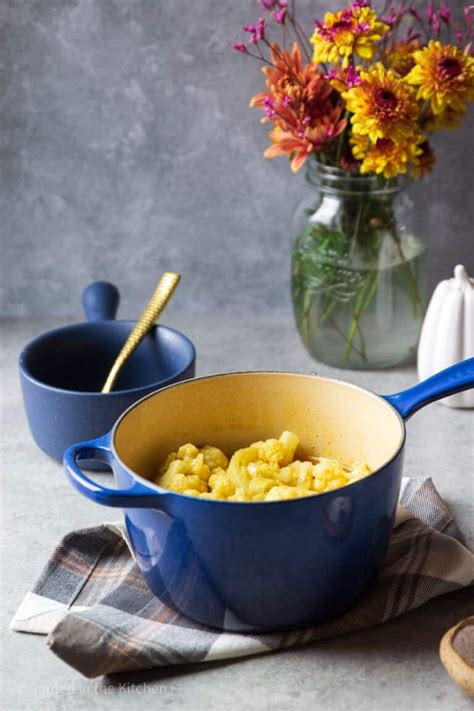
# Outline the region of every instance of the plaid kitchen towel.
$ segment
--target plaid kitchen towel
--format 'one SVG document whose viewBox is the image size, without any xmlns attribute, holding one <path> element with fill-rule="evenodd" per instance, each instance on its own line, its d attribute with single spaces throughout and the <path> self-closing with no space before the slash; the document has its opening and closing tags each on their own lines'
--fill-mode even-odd
<svg viewBox="0 0 474 711">
<path fill-rule="evenodd" d="M 390 544 L 380 577 L 369 593 L 352 609 L 339 618 L 327 623 L 283 633 L 247 634 L 221 632 L 194 622 L 155 597 L 148 589 L 132 557 L 123 524 L 108 524 L 69 533 L 55 550 L 38 582 L 23 600 L 11 624 L 14 630 L 48 635 L 48 646 L 62 659 L 87 677 L 184 663 L 216 660 L 267 652 L 355 631 L 383 622 L 421 605 L 432 598 L 474 583 L 474 555 L 461 544 L 459 534 L 449 512 L 430 479 L 405 479 Z"/>
</svg>

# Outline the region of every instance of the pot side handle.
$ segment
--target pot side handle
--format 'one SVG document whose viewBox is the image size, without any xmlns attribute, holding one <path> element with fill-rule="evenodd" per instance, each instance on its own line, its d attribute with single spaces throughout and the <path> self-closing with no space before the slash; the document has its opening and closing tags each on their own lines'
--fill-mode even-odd
<svg viewBox="0 0 474 711">
<path fill-rule="evenodd" d="M 120 295 L 116 286 L 106 281 L 98 281 L 90 284 L 84 289 L 81 300 L 87 321 L 91 321 L 114 320 L 118 309 L 120 299 Z"/>
<path fill-rule="evenodd" d="M 77 465 L 77 461 L 88 459 L 95 459 L 112 465 L 114 458 L 109 445 L 109 434 L 104 437 L 72 445 L 64 453 L 64 467 L 67 477 L 76 490 L 84 496 L 99 504 L 112 507 L 129 508 L 140 508 L 149 507 L 158 508 L 166 495 L 149 488 L 137 481 L 128 489 L 112 489 L 105 487 L 89 478 Z"/>
<path fill-rule="evenodd" d="M 474 358 L 468 358 L 442 371 L 404 391 L 384 397 L 399 413 L 406 420 L 419 409 L 432 402 L 456 393 L 474 388 Z"/>
</svg>

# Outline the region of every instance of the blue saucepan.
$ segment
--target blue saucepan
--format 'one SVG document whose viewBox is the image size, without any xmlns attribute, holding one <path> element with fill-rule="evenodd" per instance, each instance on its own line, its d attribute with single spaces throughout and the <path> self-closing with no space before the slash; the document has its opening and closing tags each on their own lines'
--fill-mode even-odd
<svg viewBox="0 0 474 711">
<path fill-rule="evenodd" d="M 345 382 L 316 376 L 271 372 L 236 373 L 195 379 L 162 389 L 129 408 L 106 437 L 72 446 L 65 454 L 66 476 L 79 492 L 99 504 L 124 508 L 127 529 L 136 560 L 151 590 L 162 600 L 184 614 L 207 625 L 233 631 L 266 631 L 298 627 L 328 620 L 353 606 L 374 581 L 386 551 L 399 495 L 405 438 L 405 419 L 431 401 L 474 386 L 474 358 L 454 366 L 401 393 L 384 397 Z M 165 455 L 185 442 L 216 444 L 229 454 L 253 441 L 277 436 L 284 430 L 294 431 L 302 441 L 297 456 L 334 456 L 343 461 L 366 460 L 374 474 L 338 490 L 311 497 L 279 502 L 241 503 L 196 498 L 167 491 L 152 482 Z M 117 490 L 109 489 L 87 477 L 78 467 L 78 461 L 94 457 L 113 467 Z"/>
<path fill-rule="evenodd" d="M 111 429 L 120 414 L 132 404 L 159 387 L 193 377 L 195 370 L 195 349 L 190 340 L 180 332 L 164 326 L 155 326 L 145 338 L 122 370 L 112 393 L 104 394 L 100 392 L 111 367 L 134 325 L 132 321 L 114 321 L 119 299 L 117 287 L 105 282 L 96 282 L 85 289 L 82 300 L 88 321 L 50 331 L 31 341 L 20 354 L 19 367 L 25 407 L 32 434 L 40 449 L 61 462 L 65 449 L 75 442 L 102 435 Z"/>
</svg>

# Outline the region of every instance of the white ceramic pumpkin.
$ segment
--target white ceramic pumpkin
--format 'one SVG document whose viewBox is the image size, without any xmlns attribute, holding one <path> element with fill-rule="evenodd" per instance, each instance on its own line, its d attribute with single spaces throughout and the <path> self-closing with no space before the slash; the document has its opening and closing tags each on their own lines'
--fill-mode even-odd
<svg viewBox="0 0 474 711">
<path fill-rule="evenodd" d="M 464 265 L 456 265 L 453 278 L 440 282 L 433 293 L 423 324 L 418 349 L 418 372 L 420 380 L 424 380 L 439 371 L 459 361 L 474 356 L 474 279 L 470 279 Z M 440 402 L 451 407 L 474 408 L 474 391 L 470 390 L 444 399 Z"/>
</svg>

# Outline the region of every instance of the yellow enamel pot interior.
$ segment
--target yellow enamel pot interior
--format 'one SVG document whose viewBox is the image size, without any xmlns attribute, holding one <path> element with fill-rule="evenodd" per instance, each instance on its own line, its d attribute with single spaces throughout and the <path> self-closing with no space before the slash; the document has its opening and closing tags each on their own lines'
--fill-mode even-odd
<svg viewBox="0 0 474 711">
<path fill-rule="evenodd" d="M 335 458 L 346 464 L 359 460 L 366 462 L 373 472 L 383 466 L 398 452 L 404 441 L 404 426 L 402 420 L 390 405 L 377 395 L 346 382 L 314 376 L 276 372 L 248 372 L 198 378 L 165 388 L 139 402 L 123 415 L 115 429 L 114 444 L 116 452 L 124 464 L 134 472 L 149 480 L 155 480 L 160 464 L 169 452 L 188 442 L 201 446 L 209 443 L 220 448 L 228 455 L 254 441 L 279 436 L 283 430 L 293 431 L 301 439 L 297 457 L 321 456 Z"/>
</svg>

